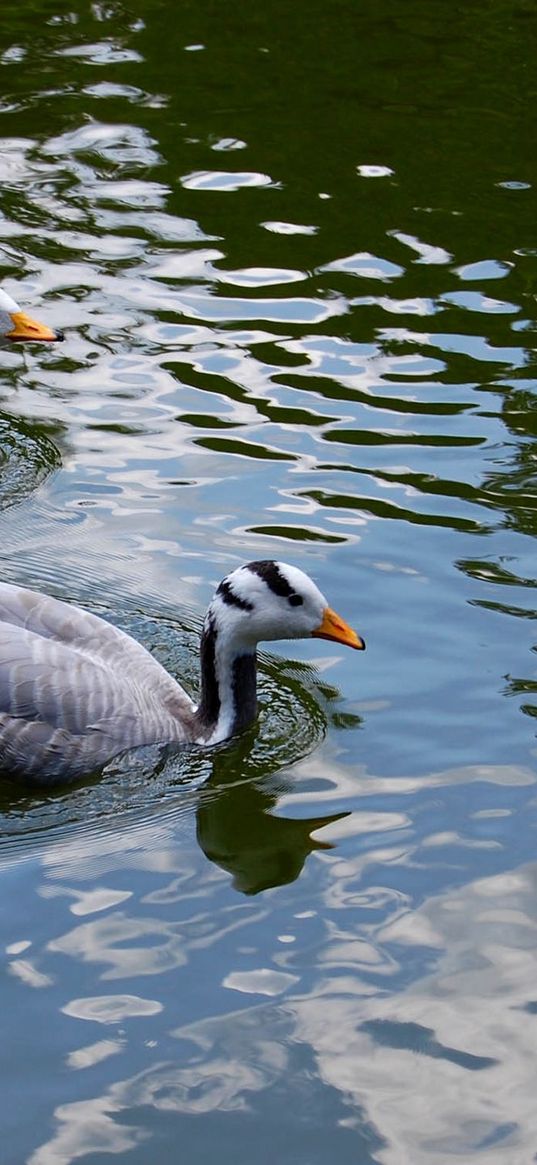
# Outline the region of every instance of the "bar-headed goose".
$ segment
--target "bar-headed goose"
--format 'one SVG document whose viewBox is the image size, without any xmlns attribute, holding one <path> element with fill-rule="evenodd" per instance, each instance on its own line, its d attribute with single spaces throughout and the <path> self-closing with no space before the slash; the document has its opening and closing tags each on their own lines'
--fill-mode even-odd
<svg viewBox="0 0 537 1165">
<path fill-rule="evenodd" d="M 63 333 L 53 330 L 47 326 L 35 320 L 22 311 L 18 304 L 4 290 L 0 289 L 0 343 L 19 341 L 58 341 L 63 339 Z"/>
<path fill-rule="evenodd" d="M 150 653 L 130 636 L 95 615 L 51 597 L 6 583 L 0 585 L 0 770 L 37 785 L 72 780 L 95 769 L 120 752 L 138 746 L 164 742 L 219 743 L 248 726 L 256 717 L 256 644 L 261 640 L 321 637 L 362 650 L 365 642 L 332 610 L 312 580 L 298 568 L 280 562 L 256 560 L 233 571 L 219 585 L 206 613 L 200 647 L 201 688 L 198 706 Z"/>
</svg>

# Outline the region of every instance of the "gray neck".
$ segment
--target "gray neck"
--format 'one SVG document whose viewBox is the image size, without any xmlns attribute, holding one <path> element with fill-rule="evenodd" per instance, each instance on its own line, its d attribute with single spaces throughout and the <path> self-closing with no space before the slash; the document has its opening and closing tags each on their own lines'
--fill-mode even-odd
<svg viewBox="0 0 537 1165">
<path fill-rule="evenodd" d="M 196 713 L 197 733 L 205 741 L 212 743 L 222 741 L 246 728 L 255 720 L 257 713 L 256 682 L 256 658 L 255 649 L 233 646 L 224 630 L 219 630 L 216 619 L 210 612 L 205 620 L 200 647 L 201 675 L 201 697 Z"/>
</svg>

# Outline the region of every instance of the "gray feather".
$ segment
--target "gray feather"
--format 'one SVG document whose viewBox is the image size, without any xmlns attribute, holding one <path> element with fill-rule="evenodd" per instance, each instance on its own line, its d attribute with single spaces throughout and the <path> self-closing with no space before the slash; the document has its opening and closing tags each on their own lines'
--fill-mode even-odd
<svg viewBox="0 0 537 1165">
<path fill-rule="evenodd" d="M 140 644 L 101 618 L 50 597 L 6 584 L 0 584 L 0 766 L 13 774 L 22 773 L 29 780 L 45 782 L 63 777 L 72 779 L 100 765 L 120 751 L 145 744 L 193 739 L 193 703 L 180 686 Z"/>
</svg>

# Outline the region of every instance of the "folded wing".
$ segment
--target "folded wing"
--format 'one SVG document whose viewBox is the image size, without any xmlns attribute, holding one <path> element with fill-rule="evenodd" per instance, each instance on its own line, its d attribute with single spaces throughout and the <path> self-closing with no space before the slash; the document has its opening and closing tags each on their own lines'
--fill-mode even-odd
<svg viewBox="0 0 537 1165">
<path fill-rule="evenodd" d="M 100 765 L 123 749 L 164 740 L 188 740 L 194 705 L 183 690 L 139 643 L 98 617 L 50 597 L 0 583 L 0 768 L 42 783 L 64 776 L 71 779 Z"/>
</svg>

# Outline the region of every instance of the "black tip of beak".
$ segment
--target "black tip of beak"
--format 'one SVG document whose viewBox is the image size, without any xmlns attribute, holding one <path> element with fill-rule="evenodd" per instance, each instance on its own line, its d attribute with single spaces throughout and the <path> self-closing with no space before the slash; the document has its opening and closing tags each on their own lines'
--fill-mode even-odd
<svg viewBox="0 0 537 1165">
<path fill-rule="evenodd" d="M 56 341 L 62 342 L 64 339 L 64 333 L 61 329 L 56 329 L 55 332 L 55 337 Z"/>
</svg>

